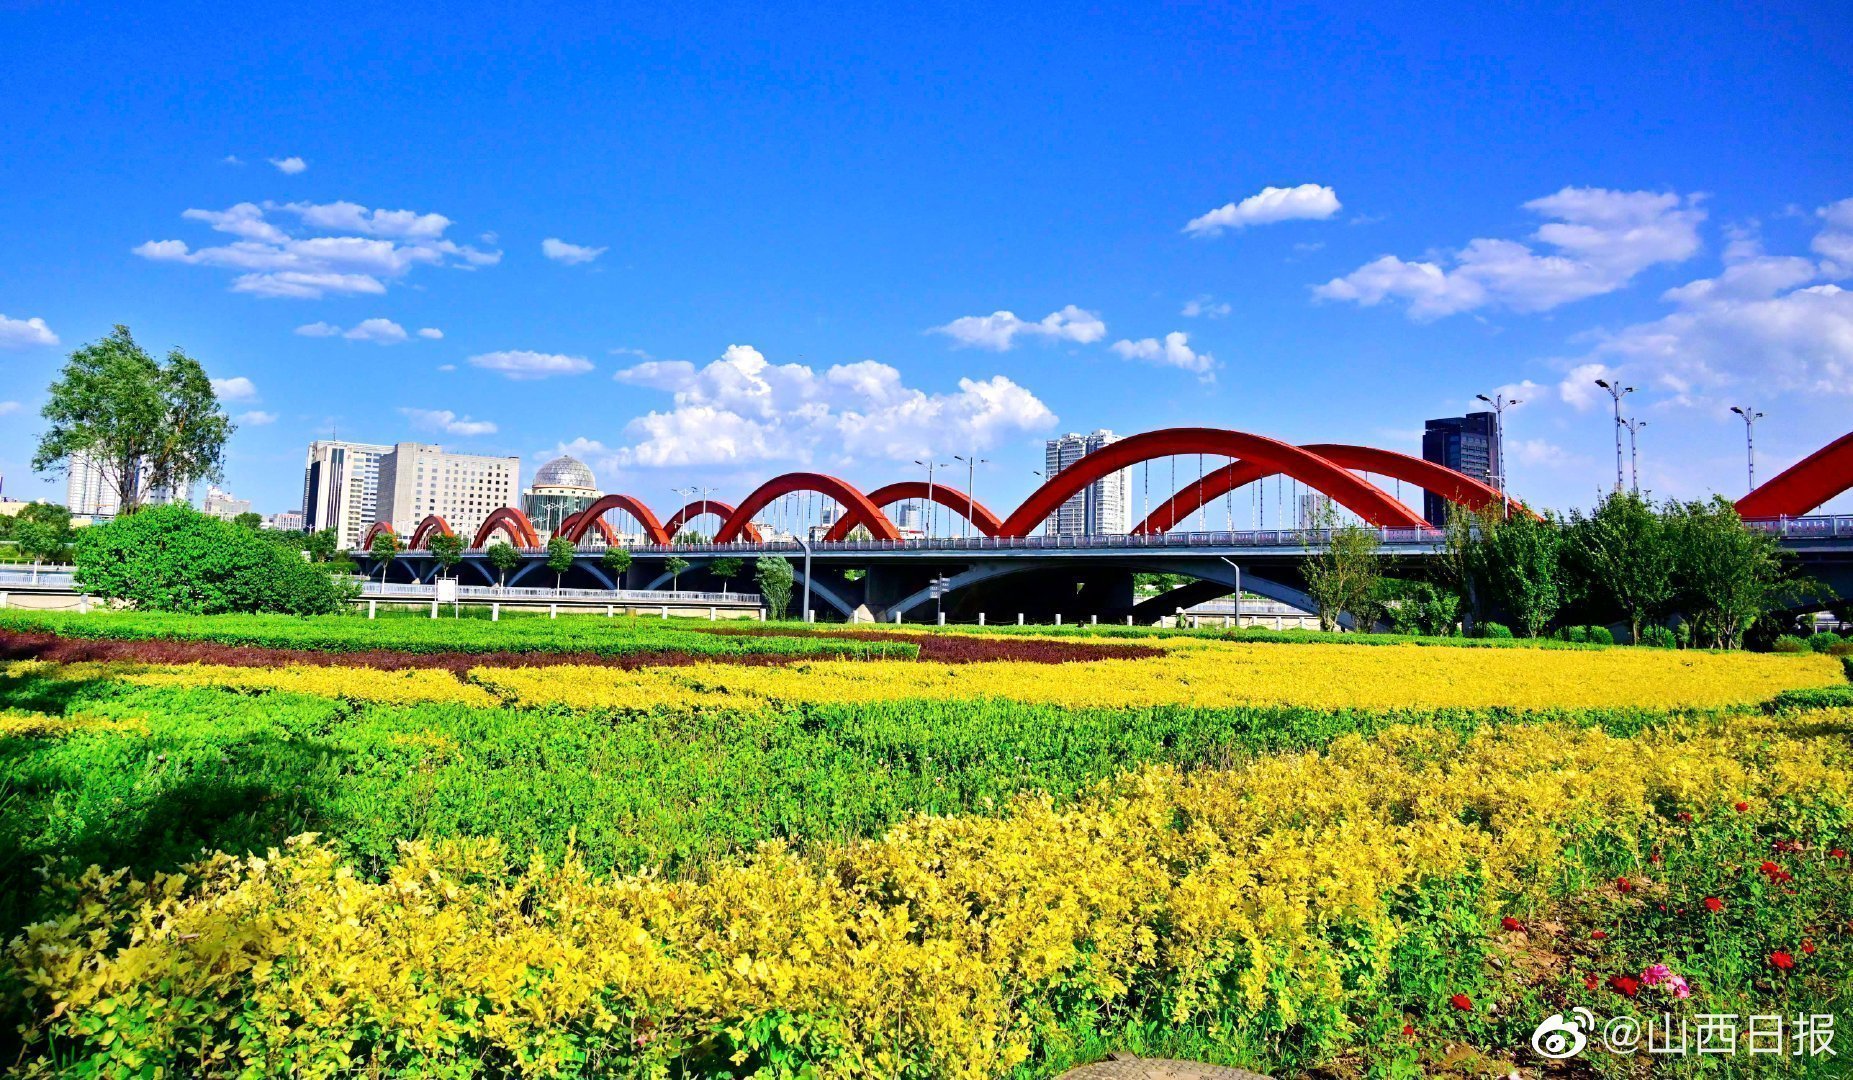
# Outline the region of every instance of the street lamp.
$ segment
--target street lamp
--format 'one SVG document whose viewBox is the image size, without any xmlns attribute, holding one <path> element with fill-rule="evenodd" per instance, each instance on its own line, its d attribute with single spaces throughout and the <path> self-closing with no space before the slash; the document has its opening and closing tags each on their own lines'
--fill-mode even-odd
<svg viewBox="0 0 1853 1080">
<path fill-rule="evenodd" d="M 1615 436 L 1616 450 L 1616 473 L 1615 492 L 1620 493 L 1623 483 L 1623 471 L 1621 437 L 1621 431 L 1623 424 L 1620 413 L 1620 401 L 1622 397 L 1634 391 L 1634 387 L 1623 387 L 1616 383 L 1612 383 L 1605 379 L 1596 379 L 1595 383 L 1611 395 L 1614 403 Z"/>
<path fill-rule="evenodd" d="M 1523 404 L 1522 399 L 1507 399 L 1502 391 L 1489 398 L 1485 393 L 1476 395 L 1477 399 L 1492 406 L 1495 414 L 1495 427 L 1496 459 L 1493 463 L 1493 472 L 1496 478 L 1496 486 L 1503 497 L 1506 487 L 1506 476 L 1504 472 L 1503 411 L 1507 408 Z"/>
<path fill-rule="evenodd" d="M 1746 433 L 1747 464 L 1749 489 L 1754 490 L 1756 486 L 1754 476 L 1754 422 L 1766 415 L 1750 407 L 1733 406 L 1730 411 L 1744 418 Z"/>
<path fill-rule="evenodd" d="M 954 454 L 955 460 L 964 461 L 968 466 L 968 511 L 965 524 L 964 534 L 968 539 L 970 535 L 972 516 L 975 512 L 975 465 L 982 463 L 989 463 L 989 459 L 978 458 L 974 455 L 969 457 Z"/>
<path fill-rule="evenodd" d="M 1637 438 L 1639 429 L 1644 428 L 1648 422 L 1643 419 L 1629 418 L 1622 421 L 1629 432 L 1629 453 L 1631 488 L 1635 494 L 1639 495 L 1638 476 Z"/>
<path fill-rule="evenodd" d="M 935 470 L 939 467 L 944 467 L 946 463 L 935 463 L 930 456 L 926 461 L 915 459 L 914 464 L 924 466 L 927 470 L 927 504 L 926 508 L 927 520 L 926 537 L 931 540 L 935 515 L 934 510 L 934 482 Z"/>
</svg>

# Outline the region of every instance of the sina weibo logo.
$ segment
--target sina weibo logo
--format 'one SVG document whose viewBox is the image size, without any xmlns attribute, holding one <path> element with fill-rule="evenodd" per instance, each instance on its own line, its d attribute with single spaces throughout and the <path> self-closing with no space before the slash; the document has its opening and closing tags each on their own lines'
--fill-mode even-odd
<svg viewBox="0 0 1853 1080">
<path fill-rule="evenodd" d="M 1535 1029 L 1531 1041 L 1534 1050 L 1543 1057 L 1553 1060 L 1563 1060 L 1576 1056 L 1585 1048 L 1587 1041 L 1586 1032 L 1595 1029 L 1595 1017 L 1588 1008 L 1574 1008 L 1568 1021 L 1562 1013 L 1551 1015 Z"/>
</svg>

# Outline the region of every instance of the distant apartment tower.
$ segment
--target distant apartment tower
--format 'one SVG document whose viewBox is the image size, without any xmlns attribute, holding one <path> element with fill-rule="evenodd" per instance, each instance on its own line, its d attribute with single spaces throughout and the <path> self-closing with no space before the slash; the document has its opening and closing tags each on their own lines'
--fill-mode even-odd
<svg viewBox="0 0 1853 1080">
<path fill-rule="evenodd" d="M 391 446 L 334 440 L 316 440 L 308 447 L 302 514 L 304 531 L 314 532 L 333 528 L 338 549 L 356 550 L 370 527 L 381 518 L 379 495 L 380 462 L 392 450 Z"/>
<path fill-rule="evenodd" d="M 1330 496 L 1318 491 L 1307 491 L 1299 493 L 1297 512 L 1297 528 L 1303 532 L 1328 527 L 1334 520 L 1336 508 L 1335 501 Z"/>
<path fill-rule="evenodd" d="M 75 452 L 68 460 L 66 505 L 74 516 L 92 518 L 111 518 L 119 512 L 120 493 L 116 478 L 117 468 L 85 454 Z M 138 470 L 137 484 L 144 490 L 140 502 L 145 505 L 182 501 L 166 489 L 150 489 L 149 468 L 143 463 Z"/>
<path fill-rule="evenodd" d="M 251 501 L 236 498 L 231 494 L 213 485 L 208 487 L 207 493 L 202 504 L 202 513 L 229 521 L 251 511 Z"/>
<path fill-rule="evenodd" d="M 1489 411 L 1470 413 L 1461 417 L 1431 419 L 1426 422 L 1422 445 L 1422 455 L 1425 460 L 1443 465 L 1486 483 L 1494 483 L 1501 472 L 1501 449 L 1495 413 Z M 1452 504 L 1434 493 L 1424 493 L 1424 516 L 1429 524 L 1438 528 L 1446 525 Z"/>
<path fill-rule="evenodd" d="M 381 519 L 389 521 L 399 537 L 409 538 L 423 518 L 438 514 L 468 545 L 489 515 L 502 507 L 520 507 L 519 458 L 452 453 L 432 444 L 398 443 L 379 459 L 378 486 Z"/>
<path fill-rule="evenodd" d="M 1131 526 L 1131 490 L 1126 470 L 1120 470 L 1091 483 L 1065 501 L 1047 520 L 1045 530 L 1049 536 L 1129 533 Z M 1051 478 L 1075 464 L 1085 456 L 1119 440 L 1111 431 L 1102 429 L 1085 435 L 1072 432 L 1046 442 L 1044 476 Z"/>
<path fill-rule="evenodd" d="M 304 524 L 304 518 L 302 512 L 298 510 L 280 512 L 269 516 L 264 523 L 265 527 L 272 530 L 283 531 L 302 532 Z"/>
</svg>

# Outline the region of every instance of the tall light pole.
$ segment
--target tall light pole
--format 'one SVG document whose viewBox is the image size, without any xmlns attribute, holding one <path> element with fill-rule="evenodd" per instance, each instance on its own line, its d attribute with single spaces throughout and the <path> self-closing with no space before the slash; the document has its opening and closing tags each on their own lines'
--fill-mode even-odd
<svg viewBox="0 0 1853 1080">
<path fill-rule="evenodd" d="M 1629 461 L 1631 488 L 1635 495 L 1639 495 L 1638 474 L 1637 439 L 1639 429 L 1647 427 L 1647 420 L 1635 418 L 1629 418 L 1621 421 L 1629 432 Z"/>
<path fill-rule="evenodd" d="M 1754 476 L 1754 422 L 1766 415 L 1750 407 L 1733 406 L 1730 410 L 1744 420 L 1746 433 L 1747 471 L 1749 490 L 1755 491 L 1756 486 Z"/>
<path fill-rule="evenodd" d="M 934 462 L 930 454 L 927 460 L 915 459 L 914 464 L 924 466 L 927 470 L 927 526 L 925 533 L 928 539 L 932 539 L 932 529 L 935 517 L 934 510 L 934 479 L 936 469 L 944 464 Z"/>
<path fill-rule="evenodd" d="M 1507 408 L 1523 404 L 1522 399 L 1507 399 L 1502 391 L 1492 397 L 1482 394 L 1476 395 L 1477 399 L 1492 406 L 1495 414 L 1495 430 L 1496 458 L 1493 471 L 1496 478 L 1495 485 L 1503 497 L 1506 489 L 1506 475 L 1504 471 L 1503 412 Z"/>
<path fill-rule="evenodd" d="M 1598 379 L 1594 382 L 1611 395 L 1614 403 L 1614 413 L 1616 456 L 1616 480 L 1614 490 L 1618 494 L 1623 488 L 1623 469 L 1621 435 L 1623 424 L 1620 413 L 1620 401 L 1623 396 L 1634 391 L 1634 387 L 1623 387 L 1618 383 L 1612 383 L 1605 379 Z"/>
<path fill-rule="evenodd" d="M 989 459 L 978 458 L 975 454 L 968 457 L 954 454 L 955 460 L 964 461 L 968 466 L 968 509 L 963 536 L 969 538 L 971 529 L 971 519 L 975 509 L 975 465 L 982 463 L 989 463 Z"/>
</svg>

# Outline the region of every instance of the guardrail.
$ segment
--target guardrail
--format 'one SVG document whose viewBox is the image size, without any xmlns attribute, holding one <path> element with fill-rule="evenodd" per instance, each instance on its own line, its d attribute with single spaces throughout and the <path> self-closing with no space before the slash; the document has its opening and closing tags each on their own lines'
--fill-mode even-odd
<svg viewBox="0 0 1853 1080">
<path fill-rule="evenodd" d="M 38 570 L 0 570 L 0 587 L 74 588 L 73 569 L 64 567 L 46 567 Z"/>
<path fill-rule="evenodd" d="M 580 600 L 617 604 L 636 604 L 659 606 L 665 603 L 729 604 L 754 607 L 760 606 L 761 596 L 752 593 L 651 590 L 607 590 L 564 588 L 480 586 L 458 585 L 458 598 L 463 600 L 516 601 Z M 361 588 L 362 598 L 412 598 L 427 600 L 436 598 L 436 585 L 365 582 Z"/>
</svg>

